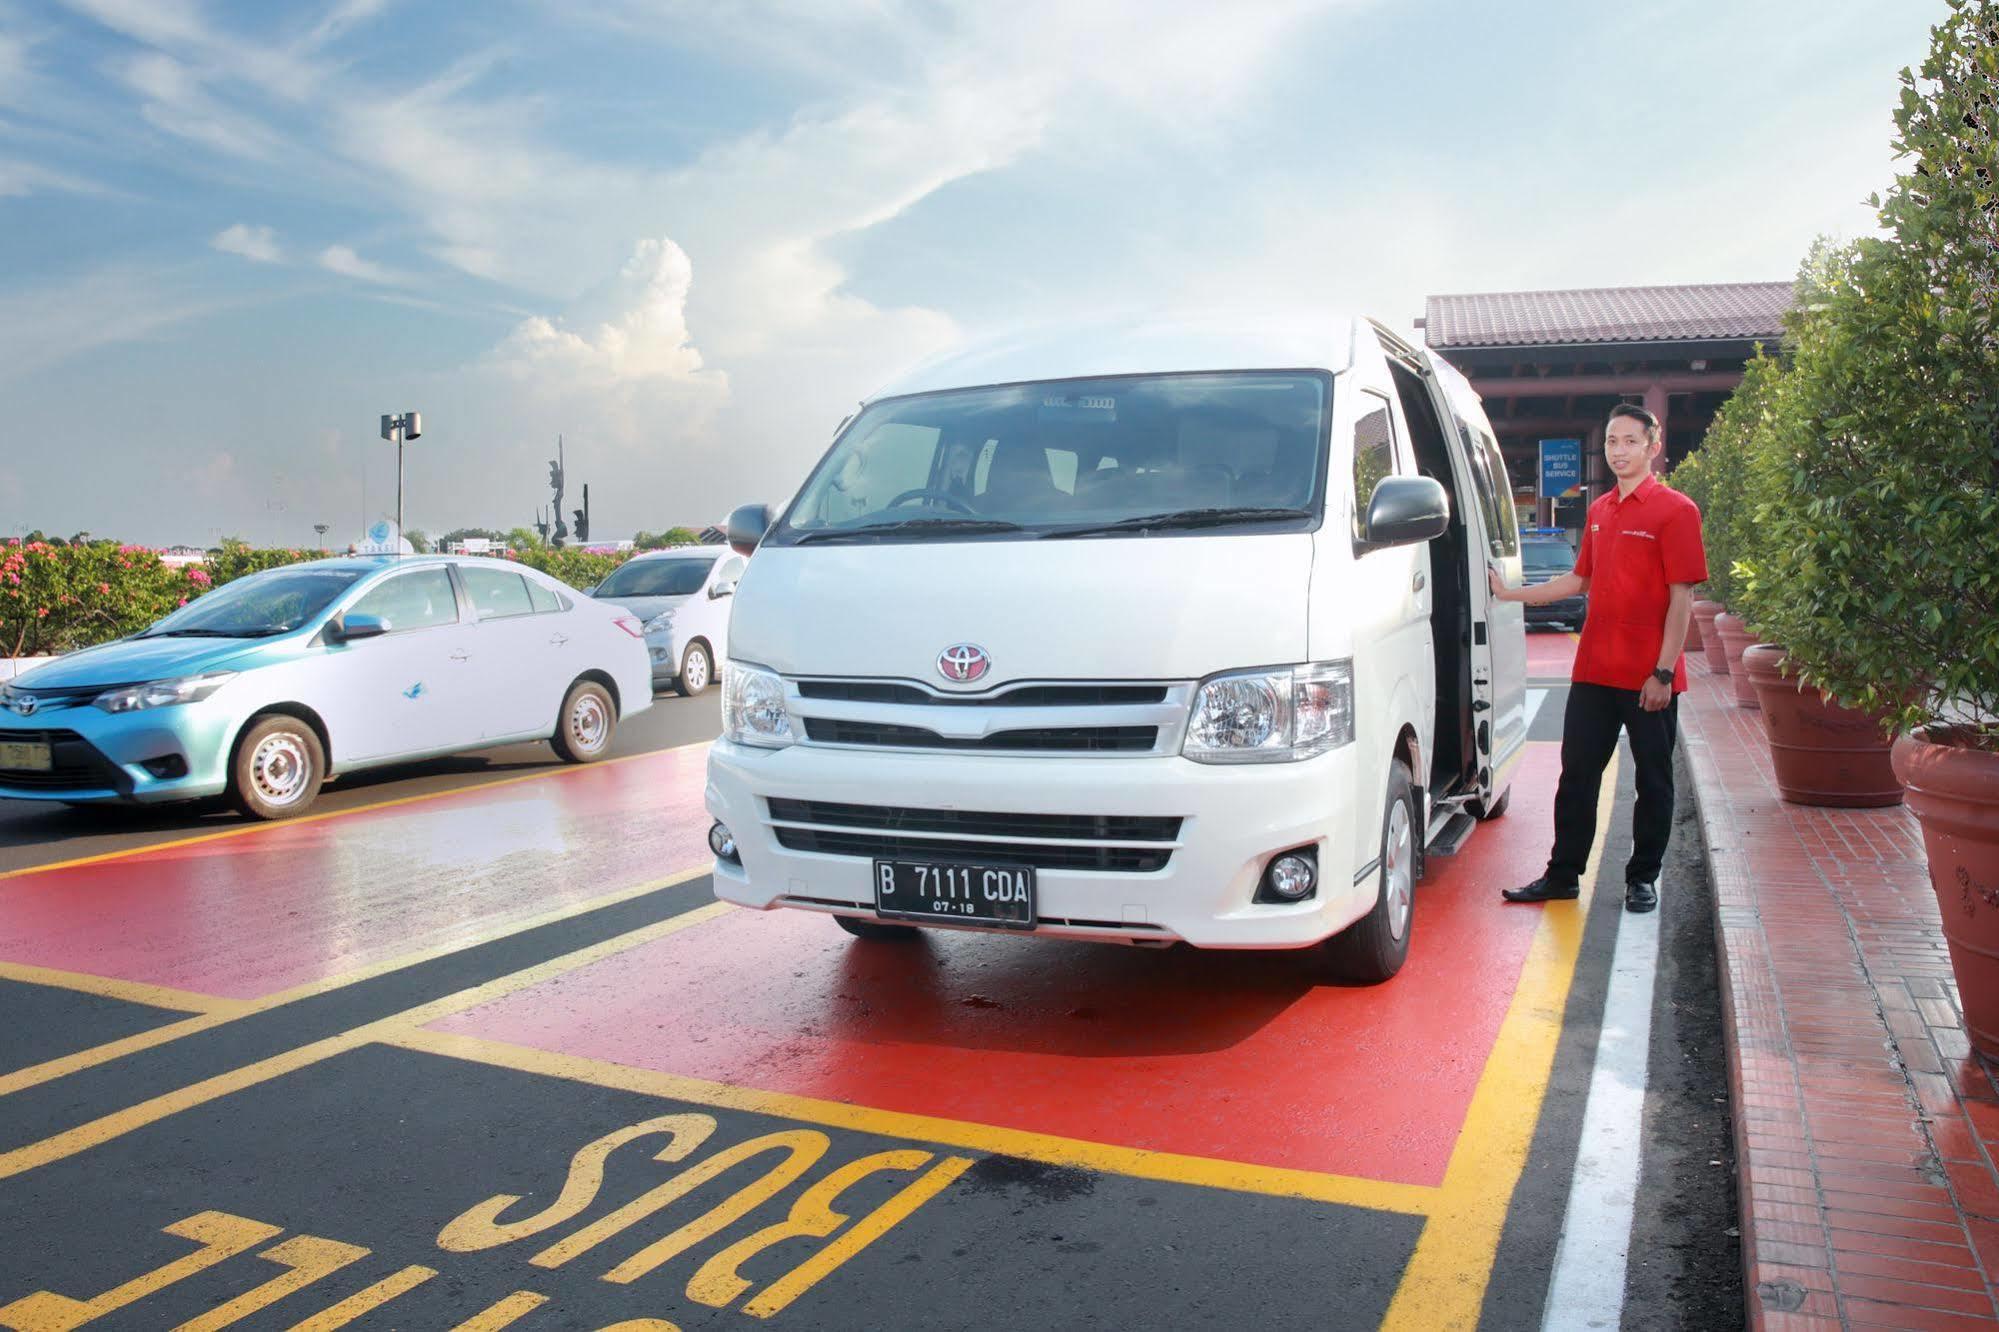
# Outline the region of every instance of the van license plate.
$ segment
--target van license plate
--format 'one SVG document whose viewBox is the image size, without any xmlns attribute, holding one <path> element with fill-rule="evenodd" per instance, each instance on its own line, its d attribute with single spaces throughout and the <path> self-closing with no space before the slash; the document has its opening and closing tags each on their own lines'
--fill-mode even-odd
<svg viewBox="0 0 1999 1332">
<path fill-rule="evenodd" d="M 875 903 L 879 916 L 904 920 L 963 923 L 1029 929 L 1035 925 L 1035 870 L 1026 866 L 878 860 L 874 862 Z"/>
<path fill-rule="evenodd" d="M 52 771 L 52 747 L 46 743 L 26 742 L 0 742 L 0 769 L 43 771 Z"/>
</svg>

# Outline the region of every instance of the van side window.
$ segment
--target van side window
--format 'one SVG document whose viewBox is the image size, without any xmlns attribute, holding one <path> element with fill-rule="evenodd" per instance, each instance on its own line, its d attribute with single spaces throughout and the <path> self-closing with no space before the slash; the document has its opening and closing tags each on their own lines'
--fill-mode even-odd
<svg viewBox="0 0 1999 1332">
<path fill-rule="evenodd" d="M 1519 553 L 1518 517 L 1513 502 L 1511 483 L 1503 456 L 1495 439 L 1488 433 L 1482 433 L 1479 438 L 1495 491 L 1499 520 L 1494 529 L 1495 539 L 1502 544 L 1501 555 L 1511 556 Z"/>
<path fill-rule="evenodd" d="M 1378 482 L 1397 472 L 1395 440 L 1392 416 L 1387 401 L 1370 393 L 1364 401 L 1374 405 L 1356 422 L 1353 449 L 1353 533 L 1356 540 L 1365 539 L 1364 527 L 1369 501 Z"/>
<path fill-rule="evenodd" d="M 858 442 L 825 492 L 817 519 L 834 524 L 864 514 L 885 510 L 893 499 L 905 492 L 929 488 L 939 448 L 940 430 L 936 427 L 889 421 Z"/>
<path fill-rule="evenodd" d="M 1503 469 L 1496 478 L 1491 467 L 1496 449 L 1488 436 L 1475 432 L 1461 420 L 1458 425 L 1468 445 L 1467 456 L 1492 555 L 1503 556 L 1514 553 L 1518 546 L 1510 490 L 1502 490 Z"/>
</svg>

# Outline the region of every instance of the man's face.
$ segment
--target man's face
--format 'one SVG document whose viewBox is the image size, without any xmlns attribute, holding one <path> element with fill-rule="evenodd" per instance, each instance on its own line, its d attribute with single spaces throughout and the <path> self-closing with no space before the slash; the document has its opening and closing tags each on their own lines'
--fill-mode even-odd
<svg viewBox="0 0 1999 1332">
<path fill-rule="evenodd" d="M 1644 476 L 1661 447 L 1660 443 L 1651 440 L 1643 423 L 1629 416 L 1619 416 L 1611 419 L 1607 426 L 1604 447 L 1606 461 L 1613 474 L 1621 480 Z"/>
</svg>

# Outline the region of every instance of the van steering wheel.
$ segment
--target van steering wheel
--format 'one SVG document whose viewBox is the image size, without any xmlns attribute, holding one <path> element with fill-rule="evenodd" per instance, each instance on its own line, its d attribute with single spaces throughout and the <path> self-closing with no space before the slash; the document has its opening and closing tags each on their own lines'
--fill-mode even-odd
<svg viewBox="0 0 1999 1332">
<path fill-rule="evenodd" d="M 954 496 L 944 491 L 927 488 L 918 488 L 905 491 L 890 500 L 883 508 L 892 509 L 912 500 L 921 499 L 934 500 L 969 515 L 978 512 Z"/>
</svg>

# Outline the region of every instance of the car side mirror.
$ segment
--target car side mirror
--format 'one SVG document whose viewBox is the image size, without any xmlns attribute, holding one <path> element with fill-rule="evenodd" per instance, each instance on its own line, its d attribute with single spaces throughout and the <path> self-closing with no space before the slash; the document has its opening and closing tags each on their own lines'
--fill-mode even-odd
<svg viewBox="0 0 1999 1332">
<path fill-rule="evenodd" d="M 771 518 L 768 506 L 761 504 L 751 504 L 738 507 L 730 514 L 726 524 L 727 544 L 738 554 L 747 557 L 754 551 L 770 526 Z"/>
<path fill-rule="evenodd" d="M 708 596 L 711 600 L 730 596 L 734 593 L 736 585 L 734 581 L 724 580 L 715 584 L 709 589 Z"/>
<path fill-rule="evenodd" d="M 329 638 L 338 643 L 376 637 L 390 632 L 390 622 L 382 617 L 364 614 L 349 614 L 329 625 Z"/>
<path fill-rule="evenodd" d="M 582 590 L 582 595 L 595 598 L 598 588 L 601 584 L 588 586 Z"/>
<path fill-rule="evenodd" d="M 1449 496 L 1439 481 L 1428 477 L 1386 477 L 1378 483 L 1369 502 L 1364 530 L 1366 547 L 1374 549 L 1426 542 L 1444 534 L 1449 524 Z"/>
</svg>

